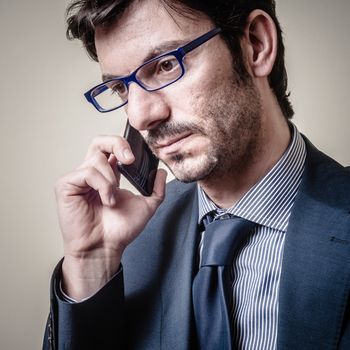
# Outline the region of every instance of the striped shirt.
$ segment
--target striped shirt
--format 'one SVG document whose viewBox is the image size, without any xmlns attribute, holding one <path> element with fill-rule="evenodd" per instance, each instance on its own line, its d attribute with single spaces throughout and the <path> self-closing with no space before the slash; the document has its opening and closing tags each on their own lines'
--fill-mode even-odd
<svg viewBox="0 0 350 350">
<path fill-rule="evenodd" d="M 231 313 L 233 325 L 233 338 L 236 349 L 256 350 L 259 349 L 264 350 L 277 349 L 278 304 L 279 288 L 285 235 L 292 207 L 301 181 L 306 155 L 305 142 L 296 128 L 292 123 L 293 136 L 289 146 L 281 158 L 265 177 L 249 190 L 237 204 L 228 209 L 219 208 L 210 200 L 202 189 L 198 185 L 199 201 L 199 224 L 209 212 L 214 212 L 214 218 L 227 214 L 235 215 L 254 222 L 258 224 L 245 244 L 236 254 L 232 265 L 233 281 L 232 289 L 233 303 Z M 198 252 L 201 252 L 204 231 Z"/>
</svg>

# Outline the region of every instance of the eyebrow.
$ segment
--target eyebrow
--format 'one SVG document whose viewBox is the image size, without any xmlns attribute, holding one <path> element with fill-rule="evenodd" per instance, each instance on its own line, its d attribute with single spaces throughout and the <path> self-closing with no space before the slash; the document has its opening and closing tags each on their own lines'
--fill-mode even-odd
<svg viewBox="0 0 350 350">
<path fill-rule="evenodd" d="M 189 40 L 176 40 L 164 42 L 147 53 L 143 59 L 143 61 L 139 66 L 134 69 L 136 69 L 141 65 L 146 62 L 162 54 L 175 50 L 180 47 L 183 46 L 189 42 L 190 42 L 190 38 Z M 102 82 L 112 79 L 125 76 L 129 74 L 123 75 L 107 74 L 103 74 L 102 77 Z"/>
</svg>

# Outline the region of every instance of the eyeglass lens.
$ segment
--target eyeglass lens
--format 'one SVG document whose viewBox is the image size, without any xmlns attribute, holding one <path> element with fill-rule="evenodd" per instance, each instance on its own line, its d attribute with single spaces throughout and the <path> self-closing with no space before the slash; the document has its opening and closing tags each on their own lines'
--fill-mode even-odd
<svg viewBox="0 0 350 350">
<path fill-rule="evenodd" d="M 160 57 L 161 58 L 149 62 L 139 68 L 136 73 L 136 79 L 139 85 L 149 91 L 156 90 L 170 84 L 180 78 L 182 74 L 182 67 L 177 58 L 173 55 L 168 55 Z M 116 108 L 124 104 L 128 98 L 128 88 L 126 84 L 123 80 L 111 80 L 93 90 L 92 92 L 92 96 L 102 109 L 107 110 Z"/>
</svg>

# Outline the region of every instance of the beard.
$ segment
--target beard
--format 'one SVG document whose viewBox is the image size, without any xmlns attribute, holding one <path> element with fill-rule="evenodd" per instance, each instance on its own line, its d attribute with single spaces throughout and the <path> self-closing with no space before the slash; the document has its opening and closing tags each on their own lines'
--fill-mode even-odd
<svg viewBox="0 0 350 350">
<path fill-rule="evenodd" d="M 193 147 L 189 149 L 181 150 L 167 159 L 161 159 L 177 179 L 183 182 L 204 181 L 221 178 L 242 171 L 258 157 L 262 136 L 261 124 L 262 112 L 260 96 L 251 79 L 247 77 L 245 81 L 240 80 L 222 85 L 213 93 L 208 93 L 201 97 L 201 107 L 195 110 L 193 121 L 179 122 L 170 120 L 160 124 L 157 128 L 149 130 L 148 134 L 145 139 L 151 150 L 157 155 L 156 144 L 163 138 L 189 133 L 202 137 L 206 144 L 198 150 Z"/>
</svg>

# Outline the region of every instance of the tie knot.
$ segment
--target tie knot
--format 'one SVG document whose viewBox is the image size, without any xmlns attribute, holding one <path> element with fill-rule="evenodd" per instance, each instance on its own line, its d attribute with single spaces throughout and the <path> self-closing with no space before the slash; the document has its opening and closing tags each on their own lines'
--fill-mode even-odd
<svg viewBox="0 0 350 350">
<path fill-rule="evenodd" d="M 230 265 L 232 262 L 234 254 L 242 245 L 249 232 L 254 228 L 255 223 L 245 219 L 235 216 L 228 218 L 223 218 L 219 220 L 216 220 L 206 225 L 206 229 L 204 235 L 201 266 L 217 266 Z"/>
</svg>

